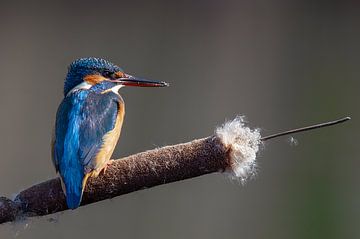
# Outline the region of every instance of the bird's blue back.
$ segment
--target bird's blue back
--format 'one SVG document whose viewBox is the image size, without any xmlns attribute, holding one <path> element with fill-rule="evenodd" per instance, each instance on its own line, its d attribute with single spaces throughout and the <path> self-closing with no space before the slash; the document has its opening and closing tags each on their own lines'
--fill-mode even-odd
<svg viewBox="0 0 360 239">
<path fill-rule="evenodd" d="M 54 155 L 54 162 L 57 170 L 61 174 L 66 190 L 67 207 L 74 209 L 80 205 L 82 195 L 83 187 L 82 183 L 86 172 L 84 171 L 94 169 L 93 161 L 103 144 L 103 136 L 114 128 L 119 108 L 119 103 L 123 101 L 119 96 L 110 91 L 104 94 L 99 94 L 99 89 L 93 88 L 93 90 L 80 90 L 72 92 L 65 97 L 58 109 L 55 130 Z"/>
</svg>

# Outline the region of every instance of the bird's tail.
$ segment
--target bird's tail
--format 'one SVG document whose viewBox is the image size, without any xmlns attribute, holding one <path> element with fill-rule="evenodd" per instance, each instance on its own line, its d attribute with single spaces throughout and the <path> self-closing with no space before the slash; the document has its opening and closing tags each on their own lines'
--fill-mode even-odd
<svg viewBox="0 0 360 239">
<path fill-rule="evenodd" d="M 82 184 L 84 178 L 83 176 L 79 178 L 66 178 L 66 180 L 64 180 L 63 184 L 65 188 L 66 202 L 69 209 L 75 209 L 79 207 L 81 202 L 84 188 L 83 187 L 83 182 Z"/>
</svg>

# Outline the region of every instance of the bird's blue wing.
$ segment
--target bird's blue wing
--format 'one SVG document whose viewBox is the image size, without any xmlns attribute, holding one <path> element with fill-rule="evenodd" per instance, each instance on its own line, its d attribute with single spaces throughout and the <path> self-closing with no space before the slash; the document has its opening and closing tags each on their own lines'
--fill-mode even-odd
<svg viewBox="0 0 360 239">
<path fill-rule="evenodd" d="M 91 161 L 92 161 L 104 143 L 103 138 L 109 131 L 113 130 L 115 126 L 118 113 L 118 105 L 117 98 L 114 94 L 110 93 L 111 94 L 89 94 L 83 109 L 84 118 L 80 127 L 80 138 L 81 144 L 79 149 L 80 157 L 84 166 L 88 166 L 92 169 Z"/>
<path fill-rule="evenodd" d="M 55 166 L 60 173 L 66 189 L 66 197 L 69 208 L 76 208 L 80 204 L 83 188 L 83 180 L 85 175 L 84 168 L 96 155 L 102 145 L 102 140 L 105 134 L 114 128 L 118 109 L 118 105 L 114 97 L 109 94 L 101 95 L 85 91 L 79 91 L 67 96 L 60 105 L 57 115 L 57 119 L 55 129 L 55 137 L 53 157 Z"/>
</svg>

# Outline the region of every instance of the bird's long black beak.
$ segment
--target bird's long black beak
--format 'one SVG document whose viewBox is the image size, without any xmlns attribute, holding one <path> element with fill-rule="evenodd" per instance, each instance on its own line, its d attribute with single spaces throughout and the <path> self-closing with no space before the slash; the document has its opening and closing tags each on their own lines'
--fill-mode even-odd
<svg viewBox="0 0 360 239">
<path fill-rule="evenodd" d="M 124 74 L 123 77 L 119 78 L 118 77 L 115 81 L 114 79 L 113 82 L 116 82 L 121 84 L 125 86 L 147 87 L 164 87 L 169 86 L 169 84 L 165 82 L 161 81 L 155 81 L 143 79 L 126 74 Z"/>
</svg>

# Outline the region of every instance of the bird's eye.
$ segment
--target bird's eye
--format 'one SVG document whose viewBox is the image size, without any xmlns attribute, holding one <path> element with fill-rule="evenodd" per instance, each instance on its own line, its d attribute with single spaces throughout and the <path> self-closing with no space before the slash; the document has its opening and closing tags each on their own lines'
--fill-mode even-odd
<svg viewBox="0 0 360 239">
<path fill-rule="evenodd" d="M 103 70 L 103 75 L 106 77 L 111 79 L 114 78 L 115 74 L 114 76 L 114 72 L 106 70 L 104 72 Z"/>
</svg>

